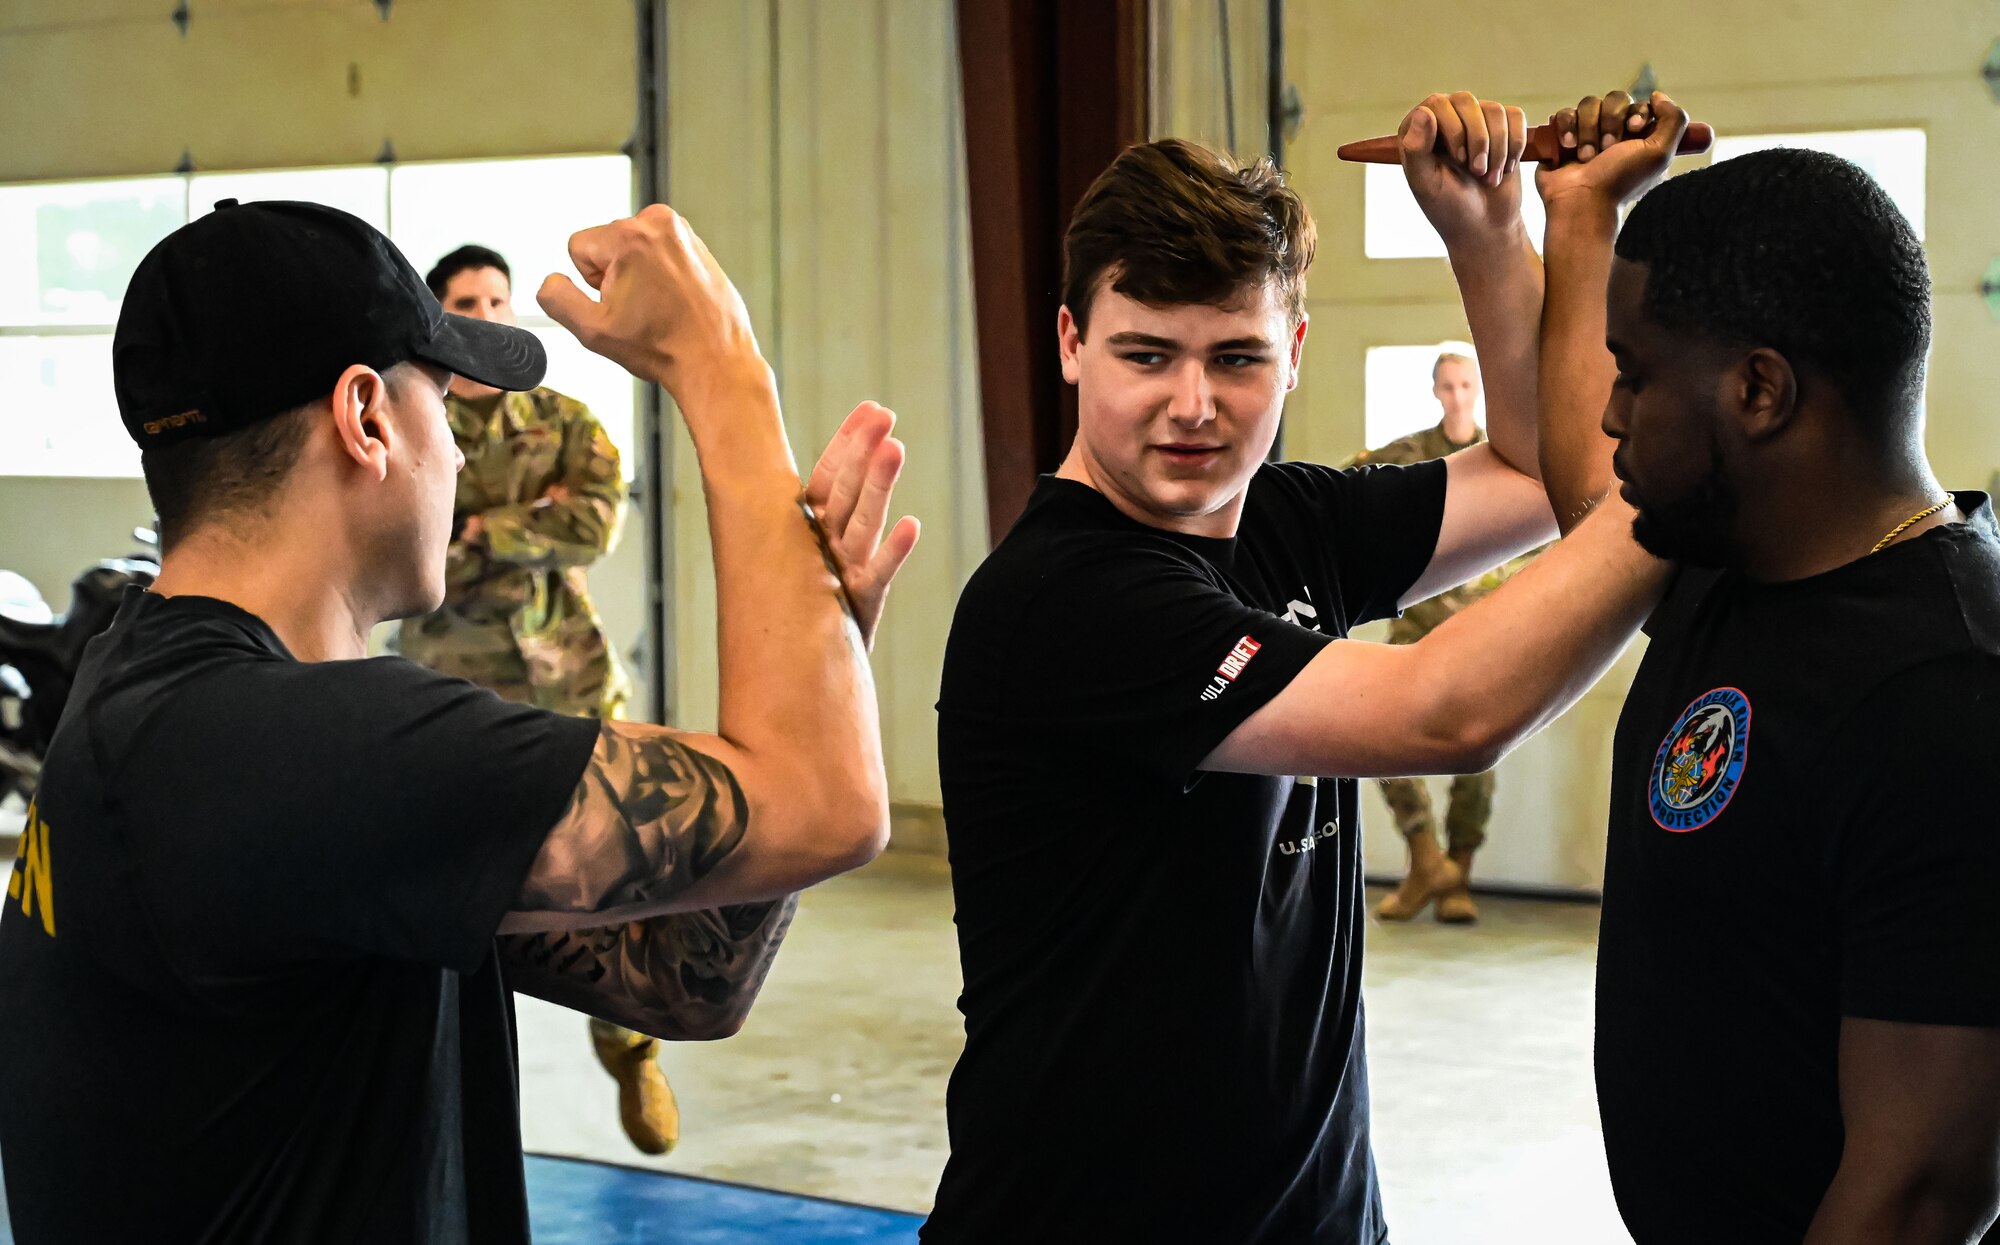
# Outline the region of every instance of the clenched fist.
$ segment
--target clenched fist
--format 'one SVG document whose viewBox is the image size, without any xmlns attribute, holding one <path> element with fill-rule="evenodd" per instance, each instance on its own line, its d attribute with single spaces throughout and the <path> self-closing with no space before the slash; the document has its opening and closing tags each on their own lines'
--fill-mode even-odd
<svg viewBox="0 0 2000 1245">
<path fill-rule="evenodd" d="M 620 364 L 639 378 L 659 383 L 683 403 L 689 388 L 740 365 L 763 366 L 744 302 L 716 260 L 684 219 L 664 205 L 652 205 L 635 216 L 573 234 L 568 252 L 585 281 L 599 296 L 593 299 L 562 274 L 551 274 L 536 295 L 543 309 L 587 348 Z"/>
</svg>

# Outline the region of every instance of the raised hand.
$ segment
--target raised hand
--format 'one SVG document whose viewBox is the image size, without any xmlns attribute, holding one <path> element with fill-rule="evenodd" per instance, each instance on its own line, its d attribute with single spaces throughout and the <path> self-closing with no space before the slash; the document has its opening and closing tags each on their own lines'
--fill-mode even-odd
<svg viewBox="0 0 2000 1245">
<path fill-rule="evenodd" d="M 1665 94 L 1655 91 L 1647 101 L 1634 101 L 1622 90 L 1601 97 L 1590 96 L 1550 117 L 1566 153 L 1563 164 L 1544 164 L 1537 174 L 1537 188 L 1545 202 L 1553 205 L 1572 196 L 1589 196 L 1613 206 L 1638 196 L 1665 175 L 1689 122 L 1685 112 Z"/>
<path fill-rule="evenodd" d="M 652 205 L 635 216 L 573 234 L 568 251 L 580 274 L 599 297 L 593 299 L 562 274 L 550 274 L 536 296 L 545 311 L 590 350 L 614 360 L 638 377 L 661 384 L 682 401 L 688 388 L 739 365 L 764 367 L 743 301 L 715 259 L 684 219 L 663 205 Z"/>
<path fill-rule="evenodd" d="M 914 517 L 904 516 L 883 536 L 893 490 L 905 460 L 902 443 L 889 435 L 896 419 L 893 413 L 873 402 L 863 402 L 847 418 L 818 461 L 806 486 L 806 499 L 815 511 L 866 646 L 872 647 L 890 585 L 918 541 L 921 526 Z"/>
<path fill-rule="evenodd" d="M 1520 228 L 1520 187 L 1518 172 L 1526 134 L 1523 111 L 1459 92 L 1448 95 L 1434 93 L 1405 116 L 1398 133 L 1405 177 L 1422 210 L 1450 247 L 1473 239 L 1482 234 Z"/>
</svg>

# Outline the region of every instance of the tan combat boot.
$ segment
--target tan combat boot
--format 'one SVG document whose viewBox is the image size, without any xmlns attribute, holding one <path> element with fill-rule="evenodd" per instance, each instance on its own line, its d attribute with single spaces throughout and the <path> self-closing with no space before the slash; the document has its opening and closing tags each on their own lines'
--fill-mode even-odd
<svg viewBox="0 0 2000 1245">
<path fill-rule="evenodd" d="M 1457 885 L 1438 894 L 1436 901 L 1436 920 L 1450 924 L 1473 924 L 1479 919 L 1479 909 L 1469 889 L 1469 878 L 1474 852 L 1466 849 L 1454 849 L 1449 854 L 1449 862 L 1456 868 L 1458 875 Z"/>
<path fill-rule="evenodd" d="M 680 1139 L 680 1116 L 674 1093 L 657 1060 L 658 1040 L 632 1031 L 592 1025 L 592 1043 L 599 1062 L 618 1084 L 620 1118 L 624 1131 L 634 1146 L 644 1153 L 656 1155 L 668 1153 Z"/>
<path fill-rule="evenodd" d="M 1435 898 L 1460 887 L 1463 882 L 1456 865 L 1443 852 L 1427 828 L 1405 836 L 1410 853 L 1410 865 L 1405 878 L 1396 890 L 1382 900 L 1377 909 L 1377 916 L 1383 921 L 1402 922 L 1413 919 Z"/>
</svg>

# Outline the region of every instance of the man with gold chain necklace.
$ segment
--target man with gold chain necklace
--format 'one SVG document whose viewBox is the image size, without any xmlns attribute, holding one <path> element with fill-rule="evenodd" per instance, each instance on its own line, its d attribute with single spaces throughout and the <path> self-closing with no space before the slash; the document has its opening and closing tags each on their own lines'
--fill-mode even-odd
<svg viewBox="0 0 2000 1245">
<path fill-rule="evenodd" d="M 1922 244 L 1885 192 L 1858 167 L 1822 153 L 1781 149 L 1747 155 L 1668 181 L 1635 206 L 1621 232 L 1608 186 L 1645 153 L 1626 141 L 1629 101 L 1611 96 L 1557 116 L 1582 160 L 1541 176 L 1549 216 L 1540 393 L 1558 402 L 1610 351 L 1618 372 L 1604 417 L 1598 472 L 1614 467 L 1640 546 L 1680 566 L 1647 627 L 1651 642 L 1616 735 L 1597 991 L 1596 1080 L 1612 1184 L 1636 1245 L 1693 1241 L 1843 1245 L 1980 1241 L 2000 1211 L 2000 870 L 1988 778 L 2000 732 L 2000 542 L 1988 497 L 1941 487 L 1923 451 L 1923 385 L 1930 334 L 1930 285 Z"/>
</svg>

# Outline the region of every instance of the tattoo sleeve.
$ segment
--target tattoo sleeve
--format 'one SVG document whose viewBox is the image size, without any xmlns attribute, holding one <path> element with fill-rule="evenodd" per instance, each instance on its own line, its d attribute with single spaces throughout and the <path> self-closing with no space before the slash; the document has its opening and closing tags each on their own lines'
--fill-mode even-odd
<svg viewBox="0 0 2000 1245">
<path fill-rule="evenodd" d="M 669 900 L 707 875 L 741 843 L 747 822 L 747 803 L 733 773 L 723 763 L 665 736 L 638 737 L 607 724 L 568 808 L 551 831 L 522 886 L 515 909 L 522 912 L 592 913 Z"/>
<path fill-rule="evenodd" d="M 640 736 L 607 723 L 571 803 L 544 843 L 517 897 L 516 912 L 608 915 L 605 926 L 501 936 L 500 959 L 512 988 L 667 1039 L 722 1037 L 734 1031 L 756 996 L 795 910 L 796 898 L 626 920 L 609 915 L 621 909 L 670 900 L 713 871 L 742 841 L 747 823 L 747 802 L 731 770 L 723 763 L 665 736 Z"/>
<path fill-rule="evenodd" d="M 501 963 L 510 988 L 667 1040 L 707 1040 L 735 1033 L 757 995 L 796 910 L 796 895 L 782 900 L 662 916 L 605 928 L 502 936 L 499 941 Z"/>
</svg>

